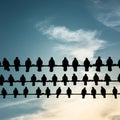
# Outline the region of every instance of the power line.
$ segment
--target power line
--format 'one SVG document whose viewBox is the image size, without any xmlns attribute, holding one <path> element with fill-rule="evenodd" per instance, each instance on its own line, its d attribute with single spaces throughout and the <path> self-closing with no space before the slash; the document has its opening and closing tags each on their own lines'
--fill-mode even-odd
<svg viewBox="0 0 120 120">
<path fill-rule="evenodd" d="M 91 64 L 87 57 L 84 62 L 81 65 L 75 57 L 74 60 L 73 59 L 72 64 L 69 64 L 69 62 L 65 56 L 62 62 L 62 64 L 58 65 L 55 62 L 52 56 L 47 65 L 43 64 L 43 62 L 40 58 L 40 56 L 36 62 L 36 64 L 32 64 L 32 63 L 29 57 L 25 62 L 25 64 L 21 64 L 19 59 L 17 56 L 16 59 L 12 62 L 14 63 L 10 65 L 8 60 L 5 57 L 3 60 L 2 64 L 0 64 L 0 67 L 7 71 L 10 71 L 10 67 L 14 67 L 15 68 L 15 72 L 19 74 L 19 72 L 18 72 L 20 67 L 25 67 L 26 72 L 29 72 L 31 67 L 36 67 L 38 72 L 41 72 L 43 67 L 47 67 L 49 68 L 49 72 L 53 72 L 55 67 L 62 67 L 64 72 L 65 72 L 69 69 L 68 68 L 72 67 L 74 72 L 76 72 L 78 71 L 78 67 L 84 67 L 85 71 L 88 72 L 90 67 L 96 67 L 96 70 L 94 71 L 101 72 L 101 67 L 107 67 L 108 71 L 112 72 L 112 67 L 116 67 L 120 68 L 120 59 L 117 64 L 114 64 L 110 56 L 104 65 L 100 57 L 98 57 L 98 58 L 94 64 Z M 60 84 L 60 82 L 64 84 L 64 86 L 67 86 L 67 83 L 73 83 L 73 85 L 78 85 L 75 83 L 82 82 L 83 82 L 85 87 L 89 82 L 94 82 L 96 86 L 97 86 L 99 82 L 105 82 L 108 87 L 109 85 L 109 83 L 120 82 L 120 73 L 117 78 L 118 79 L 111 79 L 109 75 L 106 73 L 104 77 L 104 79 L 100 79 L 96 72 L 91 80 L 89 78 L 86 73 L 81 80 L 81 78 L 78 79 L 78 78 L 74 73 L 71 79 L 68 79 L 67 75 L 65 73 L 62 77 L 62 79 L 58 79 L 58 78 L 55 73 L 52 77 L 52 79 L 47 79 L 46 75 L 44 73 L 40 80 L 33 74 L 30 79 L 26 79 L 23 73 L 19 79 L 14 79 L 14 78 L 11 73 L 9 76 L 7 81 L 1 73 L 0 78 L 0 86 L 4 86 L 4 83 L 9 83 L 11 87 L 12 85 L 13 87 L 13 83 L 21 83 L 22 86 L 25 86 L 25 83 L 32 83 L 32 86 L 35 86 L 36 83 L 42 83 L 42 86 L 46 86 L 46 83 L 53 83 L 53 86 L 56 86 L 59 81 Z M 114 95 L 115 98 L 117 98 L 117 95 L 120 95 L 120 93 L 118 93 L 118 91 L 115 86 L 114 86 L 111 92 L 112 93 L 106 93 L 106 89 L 102 87 L 101 88 L 101 93 L 97 93 L 96 89 L 93 87 L 92 86 L 91 93 L 87 93 L 86 87 L 83 88 L 81 92 L 82 93 L 72 93 L 72 91 L 70 87 L 69 86 L 65 93 L 61 93 L 61 88 L 59 87 L 56 91 L 56 93 L 51 93 L 49 87 L 46 88 L 45 93 L 42 93 L 39 87 L 36 89 L 36 93 L 29 93 L 30 88 L 29 90 L 27 87 L 24 88 L 23 93 L 19 93 L 17 88 L 15 86 L 15 90 L 14 88 L 13 93 L 7 93 L 6 89 L 3 87 L 0 95 L 2 95 L 4 99 L 8 95 L 12 95 L 16 98 L 17 96 L 24 95 L 25 99 L 27 96 L 28 95 L 37 95 L 37 97 L 44 95 L 46 95 L 48 99 L 50 95 L 56 95 L 58 99 L 59 94 L 60 95 L 67 95 L 69 99 L 71 95 L 82 95 L 82 99 L 83 97 L 84 99 L 85 95 L 92 95 L 94 99 L 95 97 L 96 99 L 96 95 L 102 95 L 105 99 L 106 95 Z"/>
<path fill-rule="evenodd" d="M 20 83 L 18 82 L 22 83 L 21 82 L 20 80 L 16 80 L 12 82 L 15 83 Z M 51 80 L 47 80 L 46 83 L 51 83 L 52 82 L 53 84 L 53 81 Z M 120 81 L 116 80 L 112 80 L 110 81 L 108 82 L 120 82 Z M 27 80 L 26 82 L 25 80 L 25 84 L 27 82 L 33 83 L 32 82 L 31 80 Z M 104 80 L 98 80 L 98 82 L 107 82 Z M 75 81 L 77 82 L 84 82 L 82 79 L 80 80 Z M 86 82 L 96 82 L 93 80 L 89 80 Z M 59 80 L 57 81 L 55 82 L 62 82 L 63 84 L 63 80 Z M 2 83 L 8 82 L 9 83 L 11 82 L 7 80 L 6 80 Z M 44 81 L 38 80 L 34 81 L 37 82 L 42 82 Z M 71 80 L 67 80 L 69 81 L 65 81 L 68 82 L 74 82 Z"/>
<path fill-rule="evenodd" d="M 90 65 L 88 66 L 90 67 L 96 67 L 98 65 L 92 64 Z M 35 64 L 31 64 L 33 65 L 30 65 L 30 67 L 39 67 Z M 63 67 L 63 65 L 55 65 L 52 67 Z M 107 66 L 108 68 L 108 65 L 106 64 L 102 64 L 101 67 L 106 67 Z M 41 65 L 41 67 L 50 67 L 50 66 L 46 64 L 47 65 Z M 81 65 L 77 65 L 77 67 L 85 67 L 82 63 Z M 117 64 L 113 64 L 110 66 L 114 67 L 115 66 L 120 66 Z M 19 65 L 19 67 L 26 67 L 26 65 Z M 9 67 L 15 67 L 15 65 L 9 65 Z M 69 65 L 66 67 L 73 67 L 73 65 Z M 0 67 L 4 67 L 4 65 L 0 65 Z"/>
<path fill-rule="evenodd" d="M 70 95 L 83 95 L 80 93 L 73 93 Z M 29 95 L 38 95 L 35 93 L 28 93 L 30 94 L 26 94 Z M 42 96 L 43 95 L 48 95 L 45 93 L 40 93 L 42 94 L 38 94 Z M 106 95 L 113 95 L 113 93 L 106 93 Z M 8 93 L 9 94 L 6 94 L 10 96 L 15 94 L 11 93 Z M 18 93 L 19 94 L 16 94 L 20 96 L 25 94 L 21 93 Z M 67 93 L 62 93 L 59 95 L 67 95 Z M 50 95 L 56 95 L 56 93 L 50 93 Z M 86 95 L 93 95 L 90 93 L 86 93 Z M 96 93 L 96 95 L 101 95 L 101 93 Z M 117 95 L 120 95 L 120 93 L 117 93 Z M 0 95 L 2 95 L 1 93 Z"/>
</svg>

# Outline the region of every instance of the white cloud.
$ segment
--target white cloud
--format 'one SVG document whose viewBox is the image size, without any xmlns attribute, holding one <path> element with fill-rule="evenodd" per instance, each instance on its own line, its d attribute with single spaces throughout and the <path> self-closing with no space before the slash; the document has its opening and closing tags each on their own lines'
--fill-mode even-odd
<svg viewBox="0 0 120 120">
<path fill-rule="evenodd" d="M 11 120 L 74 120 L 72 119 L 79 120 L 79 119 L 86 120 L 91 120 L 89 119 L 96 120 L 119 120 L 120 118 L 120 107 L 119 100 L 113 100 L 112 98 L 104 99 L 103 98 L 98 100 L 94 100 L 90 98 L 89 97 L 84 100 L 78 97 L 73 97 L 75 98 L 67 99 L 50 99 L 43 104 L 43 106 L 47 108 L 46 111 L 42 112 L 38 112 L 30 115 L 25 115 L 10 119 Z"/>
<path fill-rule="evenodd" d="M 105 25 L 112 28 L 119 30 L 118 28 L 120 28 L 120 9 L 115 9 L 117 10 L 110 10 L 110 12 L 105 13 L 101 14 L 100 13 L 97 17 L 97 19 Z"/>
<path fill-rule="evenodd" d="M 73 56 L 71 57 L 76 57 L 80 60 L 82 61 L 87 57 L 92 60 L 93 60 L 94 56 L 96 52 L 104 47 L 105 43 L 105 41 L 100 39 L 99 37 L 99 33 L 97 31 L 83 30 L 84 29 L 74 30 L 74 31 L 67 28 L 63 26 L 53 26 L 53 25 L 47 28 L 43 29 L 43 27 L 40 27 L 40 31 L 44 32 L 42 33 L 48 36 L 51 40 L 55 40 L 60 41 L 62 42 L 60 43 L 56 46 L 55 45 L 55 50 L 58 50 L 62 52 L 62 54 L 69 55 Z"/>
<path fill-rule="evenodd" d="M 15 102 L 10 102 L 3 104 L 1 104 L 0 109 L 10 107 L 21 105 L 31 102 L 37 100 L 37 98 L 30 98 L 32 99 L 25 100 L 21 100 L 16 102 L 14 101 Z"/>
<path fill-rule="evenodd" d="M 95 10 L 94 14 L 97 20 L 102 23 L 106 26 L 116 30 L 119 31 L 120 31 L 120 9 L 119 7 L 120 1 L 116 0 L 110 0 L 112 1 L 107 0 L 107 1 L 98 0 L 99 2 L 98 1 L 96 5 L 96 2 L 93 0 L 94 6 L 95 4 L 94 8 L 94 12 Z"/>
<path fill-rule="evenodd" d="M 84 41 L 89 41 L 95 37 L 96 35 L 96 31 L 91 31 L 93 32 L 89 31 L 85 31 L 81 29 L 73 31 L 68 29 L 69 28 L 67 28 L 63 26 L 50 26 L 49 28 L 42 32 L 45 34 L 49 35 L 51 38 L 61 40 L 67 42 L 75 42 L 79 41 L 80 42 L 86 40 Z"/>
<path fill-rule="evenodd" d="M 10 119 L 11 120 L 74 120 L 72 119 L 79 120 L 119 120 L 120 118 L 120 106 L 119 99 L 115 100 L 113 96 L 106 98 L 108 99 L 103 99 L 102 96 L 98 97 L 94 100 L 91 96 L 86 96 L 86 99 L 81 99 L 81 96 L 74 96 L 73 95 L 71 99 L 66 98 L 66 96 L 60 96 L 59 100 L 53 97 L 48 99 L 47 99 L 43 102 L 41 107 L 45 109 L 45 111 L 34 113 L 30 115 L 24 115 L 20 116 Z M 52 40 L 56 40 L 60 41 L 56 47 L 55 45 L 55 49 L 62 52 L 62 54 L 66 53 L 68 55 L 74 56 L 78 58 L 79 58 L 79 60 L 83 61 L 85 57 L 90 57 L 88 58 L 94 59 L 94 56 L 97 50 L 99 50 L 103 48 L 105 44 L 105 41 L 100 39 L 97 31 L 88 31 L 81 29 L 73 31 L 68 29 L 69 28 L 58 26 L 52 26 L 48 27 L 44 27 L 46 28 L 41 27 L 40 30 Z M 75 89 L 78 91 L 83 86 L 75 86 Z M 87 74 L 92 75 L 93 70 L 91 70 L 92 71 Z M 90 89 L 90 84 L 86 87 Z M 80 71 L 81 74 L 83 74 L 83 71 Z"/>
</svg>

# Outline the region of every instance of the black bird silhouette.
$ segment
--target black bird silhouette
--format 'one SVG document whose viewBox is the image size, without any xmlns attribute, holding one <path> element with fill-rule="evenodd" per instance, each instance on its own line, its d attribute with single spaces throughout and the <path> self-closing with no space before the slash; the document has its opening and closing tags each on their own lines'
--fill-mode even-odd
<svg viewBox="0 0 120 120">
<path fill-rule="evenodd" d="M 56 86 L 57 80 L 57 76 L 54 74 L 52 77 L 53 86 Z"/>
<path fill-rule="evenodd" d="M 10 86 L 13 86 L 14 79 L 11 73 L 9 77 L 8 78 L 9 83 L 10 81 Z"/>
<path fill-rule="evenodd" d="M 113 90 L 112 91 L 115 98 L 116 99 L 117 99 L 117 95 L 118 91 L 115 86 L 114 88 L 113 86 Z"/>
<path fill-rule="evenodd" d="M 107 87 L 108 86 L 110 81 L 111 81 L 111 80 L 110 76 L 106 73 L 104 79 L 106 82 Z"/>
<path fill-rule="evenodd" d="M 39 87 L 36 89 L 36 93 L 38 99 L 39 98 L 41 94 L 41 89 Z"/>
<path fill-rule="evenodd" d="M 0 85 L 2 86 L 5 80 L 3 75 L 0 75 Z"/>
<path fill-rule="evenodd" d="M 9 65 L 10 67 L 9 61 L 5 58 L 4 57 L 2 64 L 3 62 L 4 70 L 10 71 Z"/>
<path fill-rule="evenodd" d="M 41 68 L 43 64 L 43 62 L 41 58 L 39 56 L 38 59 L 36 62 L 37 68 L 38 66 L 38 71 L 42 71 L 42 68 Z"/>
<path fill-rule="evenodd" d="M 29 72 L 30 66 L 31 68 L 32 63 L 29 57 L 25 62 L 26 70 L 26 72 Z"/>
<path fill-rule="evenodd" d="M 31 78 L 32 86 L 35 86 L 36 78 L 35 74 L 33 74 Z"/>
<path fill-rule="evenodd" d="M 100 72 L 101 71 L 100 67 L 102 66 L 102 61 L 100 56 L 99 56 L 96 61 L 95 63 L 96 67 L 96 71 Z"/>
<path fill-rule="evenodd" d="M 69 63 L 66 57 L 65 56 L 62 62 L 63 70 L 66 71 L 67 71 L 67 66 L 69 66 Z"/>
<path fill-rule="evenodd" d="M 15 99 L 17 97 L 18 93 L 18 89 L 16 87 L 13 91 L 14 97 Z"/>
<path fill-rule="evenodd" d="M 112 71 L 113 59 L 112 61 L 111 57 L 108 57 L 107 62 L 106 60 L 106 64 L 108 67 L 108 71 Z"/>
<path fill-rule="evenodd" d="M 83 100 L 84 99 L 87 92 L 86 88 L 84 87 L 81 92 L 82 96 Z"/>
<path fill-rule="evenodd" d="M 19 71 L 20 63 L 20 61 L 18 57 L 16 57 L 14 61 L 15 69 L 17 71 Z"/>
<path fill-rule="evenodd" d="M 23 91 L 24 97 L 26 98 L 29 92 L 28 88 L 26 86 Z"/>
<path fill-rule="evenodd" d="M 72 91 L 68 86 L 67 92 L 66 90 L 68 97 L 69 98 L 70 98 L 72 93 Z"/>
<path fill-rule="evenodd" d="M 77 77 L 74 73 L 72 77 L 73 85 L 76 85 L 77 79 Z"/>
<path fill-rule="evenodd" d="M 73 69 L 76 73 L 78 65 L 78 61 L 77 58 L 74 58 L 74 59 L 72 63 Z"/>
<path fill-rule="evenodd" d="M 68 81 L 68 78 L 65 73 L 64 76 L 62 78 L 62 83 L 63 81 L 65 86 L 66 86 Z"/>
<path fill-rule="evenodd" d="M 88 77 L 86 73 L 83 77 L 82 81 L 84 82 L 84 85 L 87 85 Z"/>
<path fill-rule="evenodd" d="M 47 96 L 48 99 L 49 97 L 51 93 L 50 94 L 50 89 L 47 87 L 45 92 Z"/>
<path fill-rule="evenodd" d="M 120 60 L 118 60 L 118 66 L 120 69 Z"/>
<path fill-rule="evenodd" d="M 56 96 L 57 94 L 56 98 L 58 98 L 61 93 L 61 88 L 59 87 L 56 91 Z"/>
<path fill-rule="evenodd" d="M 3 88 L 1 92 L 1 95 L 2 93 L 4 100 L 6 98 L 7 92 L 5 88 Z"/>
<path fill-rule="evenodd" d="M 55 65 L 55 61 L 54 61 L 53 57 L 51 57 L 48 64 L 50 68 L 50 70 L 48 71 L 53 72 L 53 69 Z"/>
<path fill-rule="evenodd" d="M 99 77 L 95 72 L 94 78 L 93 76 L 93 79 L 95 83 L 95 85 L 98 85 Z"/>
<path fill-rule="evenodd" d="M 24 75 L 22 74 L 20 78 L 21 84 L 23 87 L 25 85 L 26 79 Z"/>
<path fill-rule="evenodd" d="M 106 98 L 106 92 L 105 88 L 101 87 L 101 95 L 104 97 L 102 98 Z"/>
<path fill-rule="evenodd" d="M 41 80 L 43 84 L 44 87 L 46 84 L 47 78 L 44 73 L 42 77 L 41 76 Z"/>
<path fill-rule="evenodd" d="M 120 81 L 120 74 L 119 74 L 117 79 L 118 81 L 119 83 Z"/>
<path fill-rule="evenodd" d="M 93 98 L 96 98 L 96 89 L 93 87 L 92 86 L 91 95 L 93 95 Z"/>
<path fill-rule="evenodd" d="M 84 63 L 85 71 L 89 71 L 90 62 L 87 57 L 84 61 Z"/>
</svg>

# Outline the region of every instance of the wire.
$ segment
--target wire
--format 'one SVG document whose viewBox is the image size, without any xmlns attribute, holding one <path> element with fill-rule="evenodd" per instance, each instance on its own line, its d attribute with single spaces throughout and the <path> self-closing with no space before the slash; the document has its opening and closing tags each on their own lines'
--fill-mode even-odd
<svg viewBox="0 0 120 120">
<path fill-rule="evenodd" d="M 23 83 L 19 80 L 16 80 L 11 83 Z M 46 83 L 55 83 L 51 80 L 47 80 Z M 116 80 L 112 80 L 110 81 L 108 82 L 120 82 L 120 81 Z M 10 81 L 6 80 L 4 80 L 3 83 L 10 83 Z M 32 81 L 28 80 L 24 82 L 26 83 L 29 82 L 27 83 L 32 83 Z M 40 80 L 36 80 L 35 82 L 34 80 L 35 83 L 40 82 L 44 82 Z M 94 80 L 87 80 L 89 81 L 85 81 L 88 82 L 96 82 Z M 97 82 L 107 82 L 104 80 L 99 80 Z M 85 82 L 82 80 L 78 80 L 75 82 Z M 65 82 L 72 82 L 73 83 L 75 81 L 69 80 Z M 55 82 L 60 82 L 65 83 L 61 80 L 59 80 Z"/>
<path fill-rule="evenodd" d="M 92 64 L 90 65 L 88 66 L 90 67 L 96 67 L 98 65 Z M 37 65 L 33 64 L 29 67 L 39 67 Z M 107 66 L 108 68 L 108 65 L 106 64 L 102 64 L 101 67 L 106 67 Z M 54 67 L 63 67 L 63 65 L 54 65 Z M 116 66 L 120 66 L 118 64 L 115 64 L 111 65 L 112 67 Z M 40 67 L 51 67 L 48 65 L 43 65 Z M 83 65 L 77 65 L 77 67 L 86 67 Z M 26 67 L 26 65 L 21 65 L 18 67 Z M 9 67 L 15 67 L 15 65 L 9 65 Z M 69 65 L 66 67 L 73 67 L 73 65 Z M 5 67 L 2 65 L 0 65 L 0 67 Z"/>
</svg>

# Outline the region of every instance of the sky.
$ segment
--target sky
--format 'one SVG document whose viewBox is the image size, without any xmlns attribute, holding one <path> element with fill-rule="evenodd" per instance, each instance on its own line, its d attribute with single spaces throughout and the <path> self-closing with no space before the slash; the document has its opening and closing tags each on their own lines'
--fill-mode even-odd
<svg viewBox="0 0 120 120">
<path fill-rule="evenodd" d="M 61 64 L 64 57 L 68 57 L 70 64 L 74 57 L 76 57 L 81 65 L 87 56 L 92 63 L 94 63 L 97 57 L 100 56 L 105 64 L 107 58 L 111 56 L 114 62 L 117 63 L 119 59 L 120 43 L 119 39 L 120 39 L 120 0 L 0 0 L 0 45 L 1 43 L 0 52 L 0 61 L 2 62 L 3 58 L 5 57 L 9 60 L 10 64 L 13 64 L 13 60 L 18 56 L 21 60 L 21 64 L 24 64 L 26 59 L 29 57 L 34 65 L 38 57 L 42 58 L 44 64 L 48 64 L 50 57 L 54 57 L 56 64 Z M 0 107 L 0 119 L 3 120 L 71 120 L 90 120 L 88 119 L 97 120 L 120 120 L 120 109 L 119 96 L 116 101 L 113 96 L 109 96 L 104 100 L 100 95 L 94 100 L 91 96 L 87 96 L 84 100 L 79 96 L 74 96 L 70 99 L 67 98 L 67 96 L 60 96 L 59 100 L 52 96 L 48 99 L 44 96 L 39 99 L 36 98 L 36 96 L 29 96 L 25 99 L 22 95 L 15 99 L 11 96 L 7 96 L 7 99 L 3 100 L 1 95 L 0 97 L 1 102 Z M 31 78 L 32 74 L 36 74 L 36 75 L 39 80 L 44 73 L 50 80 L 54 72 L 60 80 L 65 72 L 60 68 L 55 68 L 55 71 L 51 73 L 49 72 L 48 68 L 43 68 L 42 72 L 37 72 L 36 68 L 31 68 L 29 73 L 25 72 L 24 68 L 20 68 L 20 72 L 16 72 L 12 67 L 10 72 L 4 71 L 3 68 L 0 68 L 0 73 L 4 75 L 6 80 L 10 74 L 13 74 L 14 78 L 18 80 L 23 73 L 27 79 Z M 80 92 L 84 85 L 80 83 L 76 86 L 73 86 L 70 84 L 65 87 L 61 83 L 54 87 L 50 84 L 46 84 L 54 91 L 60 86 L 65 92 L 68 86 L 72 87 L 73 92 Z M 102 68 L 102 72 L 97 74 L 103 79 L 106 72 L 110 75 L 112 79 L 116 79 L 119 73 L 119 69 L 114 67 L 112 72 L 108 72 L 106 68 Z M 120 88 L 119 84 L 111 84 L 109 87 L 103 84 L 99 84 L 101 85 L 95 88 L 99 91 L 101 86 L 104 86 L 108 92 L 112 90 L 113 86 L 115 85 Z M 17 86 L 21 92 L 24 88 L 17 84 L 11 87 L 6 83 L 4 87 L 11 93 L 15 86 Z M 30 84 L 25 85 L 29 88 L 30 92 L 35 91 L 36 87 L 40 86 L 41 90 L 43 91 L 47 88 L 39 84 L 34 87 Z M 80 67 L 75 74 L 80 78 L 85 74 L 84 69 Z M 94 68 L 91 68 L 89 72 L 86 72 L 91 80 L 95 72 L 96 72 Z M 66 73 L 69 79 L 71 79 L 73 71 L 70 67 Z M 89 92 L 93 84 L 91 83 L 86 87 Z M 0 91 L 2 88 L 0 85 Z"/>
</svg>

